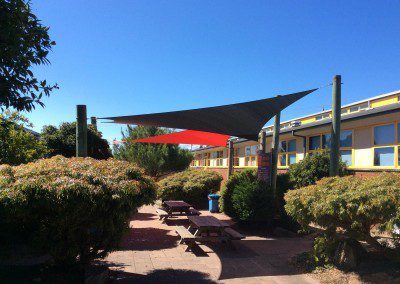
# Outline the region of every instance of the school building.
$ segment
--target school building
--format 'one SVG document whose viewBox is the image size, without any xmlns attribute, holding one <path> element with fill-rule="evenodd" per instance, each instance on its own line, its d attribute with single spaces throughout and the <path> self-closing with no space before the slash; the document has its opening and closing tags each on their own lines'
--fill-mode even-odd
<svg viewBox="0 0 400 284">
<path fill-rule="evenodd" d="M 367 174 L 382 171 L 400 171 L 400 90 L 342 106 L 341 115 L 340 152 L 342 160 L 347 163 L 348 169 L 358 174 Z M 329 148 L 331 136 L 331 110 L 328 110 L 283 122 L 280 126 L 280 136 L 278 166 L 279 171 L 286 171 L 291 164 L 301 161 L 305 156 L 320 148 Z M 193 151 L 194 157 L 191 168 L 208 168 L 219 172 L 226 178 L 228 170 L 228 149 L 224 147 L 201 147 Z M 259 143 L 243 139 L 232 138 L 234 142 L 234 171 L 248 168 L 257 167 L 257 154 Z M 266 132 L 267 142 L 267 152 L 271 152 L 273 126 L 268 126 L 262 130 Z"/>
</svg>

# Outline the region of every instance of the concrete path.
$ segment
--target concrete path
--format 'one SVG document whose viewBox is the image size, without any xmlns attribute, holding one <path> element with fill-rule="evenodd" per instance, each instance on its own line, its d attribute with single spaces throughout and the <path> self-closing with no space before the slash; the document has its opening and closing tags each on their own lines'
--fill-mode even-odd
<svg viewBox="0 0 400 284">
<path fill-rule="evenodd" d="M 218 243 L 207 245 L 202 245 L 194 252 L 185 252 L 186 245 L 178 245 L 179 238 L 173 229 L 175 225 L 187 224 L 187 220 L 183 218 L 171 220 L 166 224 L 162 224 L 158 219 L 153 206 L 145 206 L 139 210 L 130 223 L 130 231 L 125 237 L 120 250 L 111 253 L 103 262 L 107 263 L 112 271 L 114 282 L 133 283 L 317 283 L 317 281 L 306 275 L 297 274 L 287 261 L 293 256 L 310 249 L 311 245 L 310 240 L 299 238 L 282 238 L 276 239 L 259 236 L 247 236 L 245 240 L 235 242 L 236 250 L 232 250 L 222 244 Z M 212 214 L 220 219 L 231 223 L 229 218 L 222 214 Z M 205 211 L 201 212 L 206 215 L 211 213 Z"/>
</svg>

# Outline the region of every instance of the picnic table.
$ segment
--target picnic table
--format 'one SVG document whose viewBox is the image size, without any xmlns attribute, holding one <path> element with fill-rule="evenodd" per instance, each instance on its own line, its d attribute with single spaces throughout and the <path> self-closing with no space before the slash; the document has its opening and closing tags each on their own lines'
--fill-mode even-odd
<svg viewBox="0 0 400 284">
<path fill-rule="evenodd" d="M 176 231 L 181 237 L 180 244 L 184 243 L 188 245 L 187 251 L 191 249 L 197 242 L 203 242 L 218 241 L 227 243 L 233 248 L 232 241 L 235 240 L 240 240 L 246 237 L 229 227 L 231 226 L 225 222 L 218 219 L 213 216 L 188 216 L 188 220 L 190 221 L 190 225 L 188 229 L 182 226 L 176 227 Z"/>
<path fill-rule="evenodd" d="M 183 201 L 164 201 L 163 204 L 163 208 L 158 208 L 156 211 L 159 216 L 159 219 L 164 221 L 170 217 L 175 216 L 185 216 L 200 215 L 200 212 L 195 209 L 189 204 Z"/>
</svg>

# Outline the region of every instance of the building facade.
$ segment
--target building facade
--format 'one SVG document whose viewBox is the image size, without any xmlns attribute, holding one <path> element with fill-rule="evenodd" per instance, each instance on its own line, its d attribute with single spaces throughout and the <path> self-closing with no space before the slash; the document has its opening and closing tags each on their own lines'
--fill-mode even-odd
<svg viewBox="0 0 400 284">
<path fill-rule="evenodd" d="M 348 169 L 360 174 L 372 173 L 379 171 L 400 171 L 400 90 L 343 106 L 341 113 L 340 153 L 342 161 L 346 162 Z M 280 135 L 278 169 L 283 172 L 292 164 L 300 161 L 307 155 L 320 148 L 329 148 L 331 136 L 331 110 L 328 110 L 283 122 L 280 126 Z M 191 167 L 196 168 L 206 168 L 218 171 L 226 178 L 228 166 L 228 149 L 224 147 L 202 147 L 193 151 L 194 157 Z M 234 142 L 234 170 L 257 167 L 257 153 L 259 146 L 259 142 L 232 138 Z M 273 126 L 268 126 L 262 130 L 266 132 L 267 142 L 267 152 L 271 152 Z"/>
</svg>

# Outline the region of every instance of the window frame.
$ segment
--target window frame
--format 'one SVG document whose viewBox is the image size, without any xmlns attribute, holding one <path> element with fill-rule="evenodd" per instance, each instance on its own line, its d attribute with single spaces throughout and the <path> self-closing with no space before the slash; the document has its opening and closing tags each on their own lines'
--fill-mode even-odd
<svg viewBox="0 0 400 284">
<path fill-rule="evenodd" d="M 372 159 L 372 167 L 378 169 L 395 169 L 399 168 L 400 164 L 399 161 L 400 149 L 399 151 L 400 145 L 400 138 L 399 136 L 400 121 L 396 121 L 398 120 L 388 123 L 383 123 L 374 125 L 371 127 L 371 131 Z M 384 126 L 386 125 L 394 125 L 394 142 L 389 144 L 375 145 L 375 127 Z M 393 154 L 394 158 L 393 165 L 391 166 L 385 166 L 375 165 L 375 149 L 379 149 L 380 148 L 393 148 Z"/>
<path fill-rule="evenodd" d="M 257 167 L 258 165 L 257 157 L 257 153 L 259 149 L 259 144 L 254 144 L 256 145 L 248 145 L 244 147 L 244 167 Z M 257 147 L 255 155 L 252 155 L 251 151 L 252 147 Z M 250 147 L 250 155 L 247 155 L 247 147 Z M 254 165 L 251 164 L 255 163 L 254 164 Z"/>
<path fill-rule="evenodd" d="M 316 151 L 321 149 L 325 149 L 329 151 L 330 151 L 330 147 L 325 147 L 325 146 L 323 142 L 323 136 L 329 134 L 327 135 L 332 134 L 329 132 L 324 132 L 319 134 L 313 135 L 308 135 L 306 139 L 306 150 L 307 148 L 306 155 L 311 154 Z M 351 151 L 351 165 L 346 166 L 349 168 L 354 168 L 355 163 L 354 158 L 354 129 L 350 129 L 344 128 L 346 129 L 341 129 L 341 132 L 346 131 L 350 131 L 352 136 L 352 140 L 351 147 L 340 147 L 340 144 L 339 147 L 339 154 L 340 152 L 341 151 Z M 316 149 L 311 150 L 309 149 L 310 137 L 314 137 L 319 135 L 320 139 L 320 147 Z M 339 137 L 339 144 L 340 142 L 340 135 Z"/>
<path fill-rule="evenodd" d="M 278 168 L 287 168 L 290 166 L 289 161 L 289 156 L 294 154 L 296 158 L 296 163 L 298 162 L 297 147 L 297 145 L 298 139 L 291 137 L 289 138 L 280 140 L 279 143 L 279 149 L 282 142 L 285 142 L 286 144 L 286 150 L 281 152 L 280 150 L 278 153 Z M 289 153 L 289 142 L 291 141 L 294 140 L 296 144 L 296 148 L 295 151 L 290 151 Z M 285 157 L 286 164 L 284 165 L 281 164 L 281 158 L 282 156 L 286 156 Z"/>
</svg>

